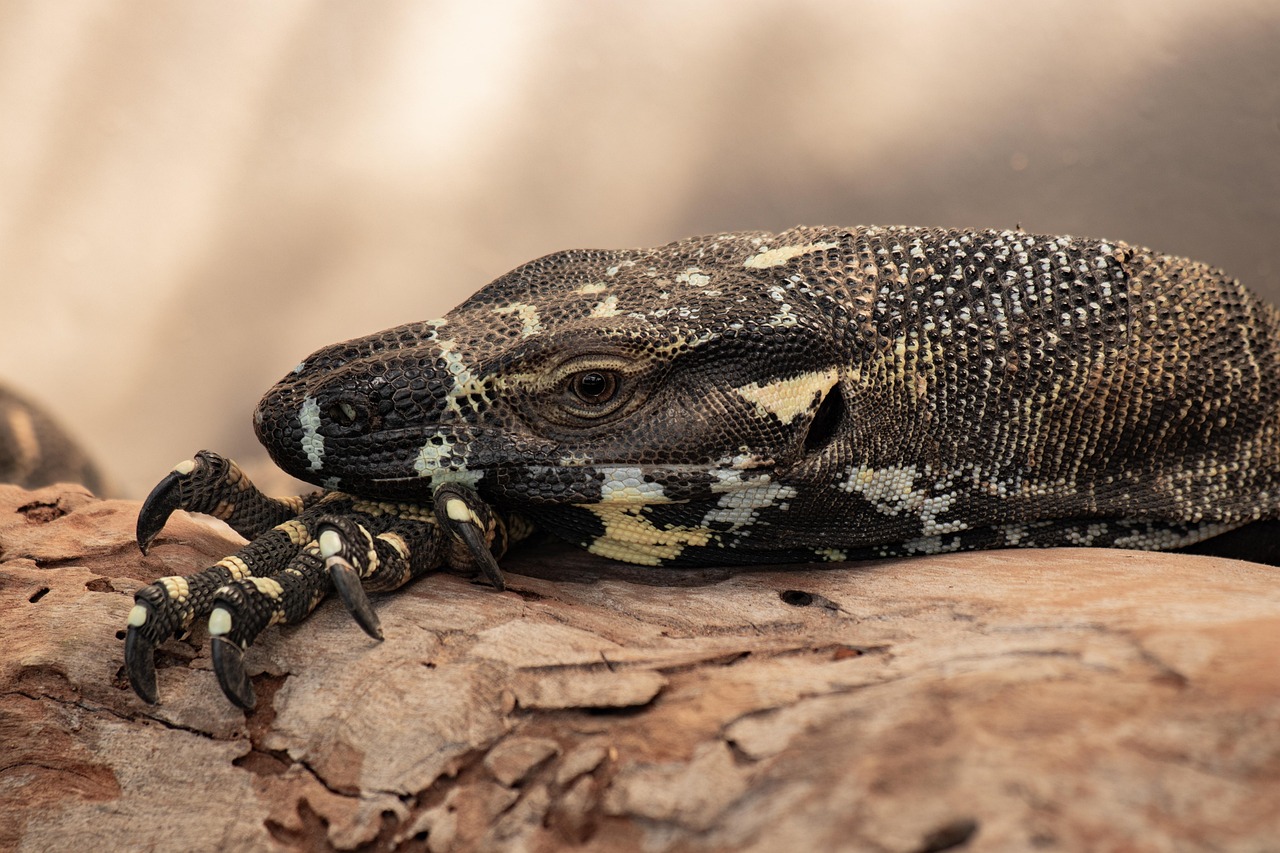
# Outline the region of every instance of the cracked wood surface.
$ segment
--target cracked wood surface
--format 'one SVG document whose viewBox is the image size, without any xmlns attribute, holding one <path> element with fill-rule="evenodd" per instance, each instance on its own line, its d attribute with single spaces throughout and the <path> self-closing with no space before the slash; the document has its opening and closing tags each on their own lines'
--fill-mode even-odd
<svg viewBox="0 0 1280 853">
<path fill-rule="evenodd" d="M 503 594 L 452 574 L 434 574 L 397 595 L 375 598 L 387 641 L 370 641 L 333 600 L 300 627 L 269 631 L 247 655 L 260 706 L 246 718 L 222 697 L 211 672 L 204 634 L 163 645 L 158 661 L 162 705 L 141 704 L 123 680 L 120 632 L 138 586 L 158 576 L 197 570 L 238 546 L 227 530 L 176 514 L 148 558 L 132 545 L 136 502 L 98 500 L 70 485 L 31 492 L 0 485 L 0 849 L 189 849 L 556 850 L 576 843 L 593 850 L 958 849 L 1269 849 L 1280 835 L 1280 585 L 1274 568 L 1210 558 L 1088 550 L 986 552 L 795 570 L 660 570 L 612 564 L 559 546 L 543 545 L 503 561 L 511 588 Z"/>
</svg>

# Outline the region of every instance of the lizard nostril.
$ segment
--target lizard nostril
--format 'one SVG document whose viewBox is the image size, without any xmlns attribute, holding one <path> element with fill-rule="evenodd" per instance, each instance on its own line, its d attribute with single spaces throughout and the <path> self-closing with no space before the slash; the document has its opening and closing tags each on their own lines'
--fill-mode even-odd
<svg viewBox="0 0 1280 853">
<path fill-rule="evenodd" d="M 819 406 L 810 425 L 804 441 L 805 452 L 812 453 L 825 447 L 835 435 L 844 414 L 845 407 L 844 400 L 839 384 L 835 384 L 830 390 Z"/>
<path fill-rule="evenodd" d="M 367 430 L 372 426 L 371 411 L 364 402 L 348 398 L 339 398 L 331 401 L 323 407 L 322 414 L 325 421 L 336 427 L 342 432 L 358 432 Z"/>
</svg>

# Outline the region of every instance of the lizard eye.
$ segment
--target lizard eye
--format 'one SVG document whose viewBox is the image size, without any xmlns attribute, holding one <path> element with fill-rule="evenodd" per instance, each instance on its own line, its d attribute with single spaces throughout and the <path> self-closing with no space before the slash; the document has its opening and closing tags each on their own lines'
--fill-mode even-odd
<svg viewBox="0 0 1280 853">
<path fill-rule="evenodd" d="M 638 391 L 636 377 L 627 369 L 633 365 L 624 359 L 606 354 L 589 354 L 563 363 L 552 369 L 543 386 L 550 393 L 543 411 L 549 419 L 563 425 L 573 427 L 590 427 L 598 425 L 635 402 Z"/>
<path fill-rule="evenodd" d="M 598 406 L 609 402 L 615 395 L 619 384 L 617 375 L 610 371 L 590 370 L 576 374 L 571 378 L 570 387 L 577 398 L 582 402 L 592 406 Z"/>
<path fill-rule="evenodd" d="M 597 421 L 614 413 L 625 404 L 630 396 L 630 388 L 621 372 L 607 367 L 590 367 L 570 373 L 559 381 L 558 408 L 570 417 L 570 422 Z"/>
</svg>

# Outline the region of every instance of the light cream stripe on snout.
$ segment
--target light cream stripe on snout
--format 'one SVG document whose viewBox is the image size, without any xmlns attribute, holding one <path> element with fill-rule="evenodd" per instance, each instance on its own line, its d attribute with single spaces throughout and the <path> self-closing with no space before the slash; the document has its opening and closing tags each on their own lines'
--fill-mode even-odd
<svg viewBox="0 0 1280 853">
<path fill-rule="evenodd" d="M 321 469 L 324 453 L 324 436 L 318 433 L 321 423 L 320 409 L 315 397 L 305 397 L 299 412 L 299 421 L 303 431 L 303 436 L 301 440 L 301 447 L 308 459 L 310 470 L 317 471 Z"/>
</svg>

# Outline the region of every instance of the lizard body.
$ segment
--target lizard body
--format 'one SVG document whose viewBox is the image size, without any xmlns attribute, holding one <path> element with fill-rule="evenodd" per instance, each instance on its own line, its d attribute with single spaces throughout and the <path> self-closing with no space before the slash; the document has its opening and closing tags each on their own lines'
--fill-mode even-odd
<svg viewBox="0 0 1280 853">
<path fill-rule="evenodd" d="M 798 228 L 784 233 L 713 234 L 647 250 L 562 252 L 531 262 L 496 280 L 445 316 L 327 347 L 305 360 L 263 398 L 254 418 L 258 435 L 282 469 L 329 491 L 321 500 L 363 506 L 361 518 L 401 518 L 413 506 L 441 563 L 477 566 L 500 585 L 493 556 L 533 524 L 609 558 L 653 565 L 804 562 L 1016 546 L 1095 545 L 1172 550 L 1280 517 L 1280 312 L 1203 264 L 1117 243 L 1006 232 L 900 228 Z M 405 550 L 398 583 L 424 570 L 410 549 L 318 510 L 310 518 L 311 563 L 325 566 L 361 625 L 377 633 L 359 582 L 380 570 L 360 555 Z M 290 517 L 302 509 L 226 498 L 249 487 L 237 471 L 210 454 L 161 484 L 139 522 L 144 546 L 175 507 Z M 153 627 L 171 592 L 139 594 L 138 627 Z M 325 585 L 318 579 L 294 600 L 317 601 Z M 293 619 L 278 606 L 270 621 Z"/>
</svg>

